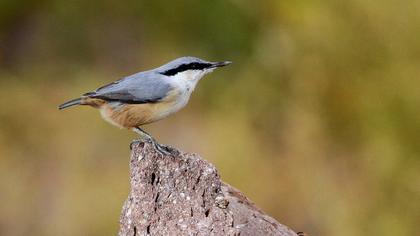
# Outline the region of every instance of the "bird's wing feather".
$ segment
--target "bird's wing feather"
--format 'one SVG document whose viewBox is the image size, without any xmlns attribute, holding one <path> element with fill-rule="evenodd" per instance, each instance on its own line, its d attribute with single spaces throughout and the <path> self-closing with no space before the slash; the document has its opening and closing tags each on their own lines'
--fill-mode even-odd
<svg viewBox="0 0 420 236">
<path fill-rule="evenodd" d="M 156 102 L 160 100 L 166 96 L 172 89 L 171 84 L 166 81 L 163 77 L 154 73 L 147 72 L 145 73 L 140 73 L 130 76 L 126 77 L 122 79 L 99 88 L 93 92 L 87 93 L 83 95 L 90 98 L 97 98 L 102 99 L 108 101 L 117 101 L 127 103 L 151 103 Z"/>
</svg>

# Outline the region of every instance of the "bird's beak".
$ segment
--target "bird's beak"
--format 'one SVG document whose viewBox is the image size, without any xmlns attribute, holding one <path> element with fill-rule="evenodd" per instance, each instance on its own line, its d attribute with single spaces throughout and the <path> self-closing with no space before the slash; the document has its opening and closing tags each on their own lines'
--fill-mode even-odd
<svg viewBox="0 0 420 236">
<path fill-rule="evenodd" d="M 232 63 L 231 61 L 225 61 L 221 62 L 217 62 L 213 63 L 212 64 L 210 67 L 210 68 L 214 68 L 226 66 Z"/>
</svg>

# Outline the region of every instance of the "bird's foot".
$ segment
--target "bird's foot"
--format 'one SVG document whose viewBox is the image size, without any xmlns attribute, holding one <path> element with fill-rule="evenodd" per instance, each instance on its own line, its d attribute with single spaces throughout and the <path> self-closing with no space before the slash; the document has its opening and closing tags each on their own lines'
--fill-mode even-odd
<svg viewBox="0 0 420 236">
<path fill-rule="evenodd" d="M 140 135 L 140 140 L 138 141 L 146 141 L 151 142 L 156 150 L 163 155 L 171 155 L 171 149 L 165 146 L 160 144 L 149 134 L 140 128 L 138 127 L 132 128 L 134 129 L 132 130 Z M 133 143 L 130 146 L 131 149 Z M 136 142 L 135 140 L 134 142 Z"/>
<path fill-rule="evenodd" d="M 133 140 L 130 144 L 129 148 L 130 148 L 131 151 L 133 149 L 133 145 L 137 144 L 138 143 L 142 142 L 142 140 Z"/>
<path fill-rule="evenodd" d="M 153 146 L 154 144 L 155 149 L 163 155 L 170 155 L 172 154 L 170 149 L 167 146 L 163 145 L 162 145 L 158 143 L 154 140 L 152 140 Z"/>
<path fill-rule="evenodd" d="M 134 145 L 141 142 L 150 142 L 154 147 L 157 151 L 163 155 L 171 155 L 171 149 L 168 147 L 164 145 L 162 145 L 156 142 L 156 140 L 146 138 L 148 139 L 144 139 L 134 140 L 130 143 L 130 150 L 132 150 Z"/>
</svg>

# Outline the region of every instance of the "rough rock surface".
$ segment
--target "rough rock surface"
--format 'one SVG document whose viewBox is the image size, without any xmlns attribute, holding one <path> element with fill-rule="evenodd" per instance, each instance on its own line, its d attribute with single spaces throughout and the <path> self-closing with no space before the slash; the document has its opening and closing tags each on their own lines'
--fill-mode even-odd
<svg viewBox="0 0 420 236">
<path fill-rule="evenodd" d="M 120 220 L 120 228 L 119 235 L 244 235 L 274 235 L 291 236 L 297 234 L 287 227 L 282 225 L 255 206 L 252 202 L 236 189 L 222 182 L 216 168 L 211 164 L 201 158 L 196 154 L 184 153 L 171 148 L 171 155 L 161 155 L 150 142 L 137 142 L 132 145 L 133 150 L 130 160 L 130 171 L 131 191 L 128 198 L 124 204 Z"/>
</svg>

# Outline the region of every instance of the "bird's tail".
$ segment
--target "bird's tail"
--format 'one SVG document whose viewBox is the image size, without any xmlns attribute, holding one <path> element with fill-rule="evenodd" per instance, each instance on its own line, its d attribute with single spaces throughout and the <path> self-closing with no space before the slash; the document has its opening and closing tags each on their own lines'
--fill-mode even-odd
<svg viewBox="0 0 420 236">
<path fill-rule="evenodd" d="M 59 104 L 59 108 L 58 106 L 59 110 L 66 109 L 64 108 L 70 107 L 76 105 L 80 105 L 82 100 L 81 98 L 77 98 L 72 100 L 71 100 L 64 103 L 60 105 Z"/>
</svg>

